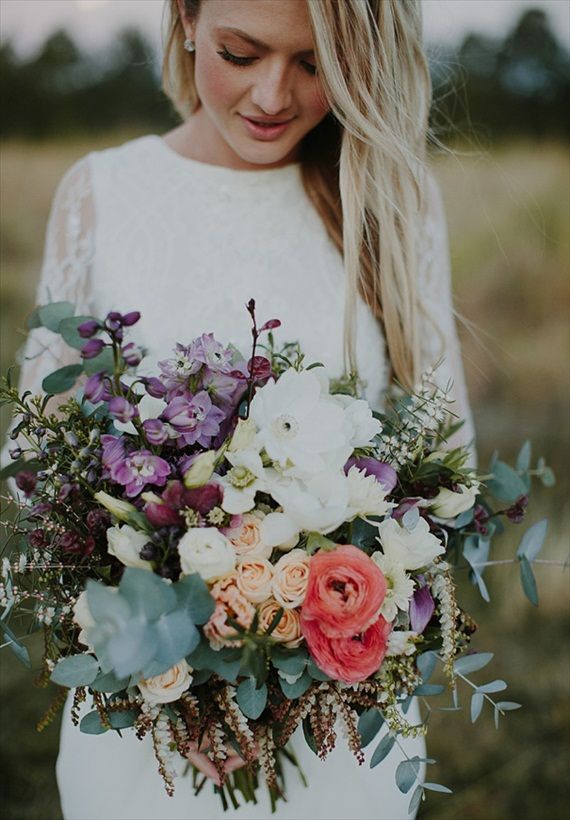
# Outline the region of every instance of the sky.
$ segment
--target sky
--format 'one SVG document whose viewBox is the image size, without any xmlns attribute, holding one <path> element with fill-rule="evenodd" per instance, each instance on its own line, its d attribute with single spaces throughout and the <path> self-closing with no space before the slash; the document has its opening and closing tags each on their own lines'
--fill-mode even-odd
<svg viewBox="0 0 570 820">
<path fill-rule="evenodd" d="M 159 41 L 163 0 L 0 0 L 0 37 L 13 39 L 19 49 L 28 52 L 38 46 L 53 29 L 63 26 L 67 28 L 84 47 L 95 49 L 105 45 L 117 29 L 128 24 L 138 26 L 158 45 Z M 427 43 L 440 42 L 451 45 L 458 42 L 468 30 L 499 36 L 504 35 L 525 9 L 538 7 L 546 11 L 560 40 L 570 44 L 570 2 L 566 0 L 423 0 L 425 36 Z"/>
</svg>

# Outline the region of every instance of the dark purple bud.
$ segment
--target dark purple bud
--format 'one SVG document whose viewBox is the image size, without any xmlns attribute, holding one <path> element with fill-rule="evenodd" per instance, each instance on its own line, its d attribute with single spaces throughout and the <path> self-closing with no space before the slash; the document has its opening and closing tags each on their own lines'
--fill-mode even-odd
<svg viewBox="0 0 570 820">
<path fill-rule="evenodd" d="M 9 455 L 12 460 L 16 460 L 20 458 L 22 454 L 22 450 L 19 446 L 9 450 Z"/>
<path fill-rule="evenodd" d="M 262 356 L 256 356 L 248 361 L 248 371 L 255 380 L 263 380 L 269 378 L 272 374 L 270 361 L 266 358 Z"/>
<path fill-rule="evenodd" d="M 126 399 L 122 397 L 113 397 L 109 402 L 109 413 L 120 422 L 126 423 L 130 421 L 139 414 L 137 408 Z"/>
<path fill-rule="evenodd" d="M 138 322 L 141 316 L 140 312 L 136 311 L 132 311 L 122 316 L 122 322 L 123 326 L 128 327 L 132 326 Z"/>
<path fill-rule="evenodd" d="M 52 504 L 48 502 L 40 502 L 32 507 L 29 514 L 29 519 L 36 518 L 40 518 L 51 512 L 53 508 Z"/>
<path fill-rule="evenodd" d="M 139 557 L 143 560 L 151 561 L 156 558 L 157 552 L 155 545 L 150 542 L 144 546 L 140 549 L 139 553 Z"/>
<path fill-rule="evenodd" d="M 81 338 L 89 339 L 95 335 L 101 327 L 100 323 L 95 320 L 88 320 L 78 326 L 77 330 Z"/>
<path fill-rule="evenodd" d="M 167 388 L 159 378 L 156 377 L 144 378 L 144 383 L 146 391 L 149 395 L 155 398 L 161 398 L 165 397 L 167 392 Z"/>
<path fill-rule="evenodd" d="M 421 635 L 429 623 L 435 610 L 435 603 L 428 587 L 426 586 L 416 590 L 410 604 L 410 623 L 411 629 Z"/>
<path fill-rule="evenodd" d="M 219 484 L 212 482 L 199 488 L 186 490 L 184 497 L 187 506 L 198 511 L 201 515 L 205 516 L 215 507 L 220 505 L 223 499 L 223 488 Z"/>
<path fill-rule="evenodd" d="M 89 510 L 86 519 L 87 527 L 91 530 L 96 530 L 94 531 L 105 529 L 110 525 L 111 521 L 110 514 L 105 510 L 100 508 Z"/>
<path fill-rule="evenodd" d="M 118 312 L 112 311 L 107 314 L 105 321 L 105 327 L 111 331 L 115 331 L 122 327 L 122 315 Z"/>
<path fill-rule="evenodd" d="M 90 359 L 94 358 L 100 354 L 106 345 L 101 339 L 91 339 L 81 348 L 81 354 L 82 358 L 86 359 Z"/>
<path fill-rule="evenodd" d="M 72 491 L 73 487 L 70 483 L 64 483 L 61 487 L 58 493 L 58 501 L 62 502 L 66 500 Z"/>
<path fill-rule="evenodd" d="M 524 517 L 526 508 L 528 505 L 528 496 L 525 494 L 518 497 L 512 506 L 505 511 L 507 518 L 513 523 L 520 523 Z"/>
<path fill-rule="evenodd" d="M 28 538 L 29 544 L 34 548 L 40 548 L 44 547 L 48 543 L 46 537 L 45 532 L 41 527 L 30 532 Z"/>
<path fill-rule="evenodd" d="M 163 443 L 167 440 L 168 436 L 167 430 L 164 424 L 158 419 L 148 419 L 143 422 L 143 428 L 148 442 L 153 445 L 159 445 Z"/>
<path fill-rule="evenodd" d="M 140 347 L 131 341 L 122 348 L 122 353 L 124 361 L 130 366 L 135 367 L 140 363 L 143 357 L 143 353 Z"/>
<path fill-rule="evenodd" d="M 264 331 L 272 330 L 281 327 L 281 321 L 277 319 L 273 319 L 267 321 L 260 329 L 260 333 Z"/>
<path fill-rule="evenodd" d="M 112 396 L 109 387 L 109 381 L 104 371 L 93 374 L 87 380 L 84 387 L 84 396 L 91 402 L 95 404 L 101 401 L 108 401 Z"/>
<path fill-rule="evenodd" d="M 145 514 L 150 523 L 156 527 L 173 526 L 177 526 L 181 524 L 182 520 L 177 510 L 167 504 L 156 502 L 148 502 L 145 508 Z"/>
<path fill-rule="evenodd" d="M 21 471 L 15 477 L 15 482 L 17 487 L 24 492 L 26 497 L 30 497 L 33 493 L 37 484 L 37 478 L 34 472 L 28 471 Z"/>
<path fill-rule="evenodd" d="M 347 462 L 344 468 L 346 475 L 353 465 L 359 470 L 364 471 L 366 475 L 373 475 L 382 486 L 386 493 L 391 492 L 397 484 L 398 478 L 396 471 L 388 464 L 369 457 L 365 457 L 357 458 L 351 457 Z"/>
</svg>

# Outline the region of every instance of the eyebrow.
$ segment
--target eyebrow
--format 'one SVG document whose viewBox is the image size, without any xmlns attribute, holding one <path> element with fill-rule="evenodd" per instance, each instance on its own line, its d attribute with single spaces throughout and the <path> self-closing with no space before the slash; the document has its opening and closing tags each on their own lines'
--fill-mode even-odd
<svg viewBox="0 0 570 820">
<path fill-rule="evenodd" d="M 222 27 L 218 30 L 237 35 L 252 45 L 258 48 L 270 50 L 270 46 L 258 40 L 240 29 L 232 27 Z M 302 57 L 309 56 L 314 56 L 315 51 L 311 49 L 297 52 L 294 56 Z"/>
</svg>

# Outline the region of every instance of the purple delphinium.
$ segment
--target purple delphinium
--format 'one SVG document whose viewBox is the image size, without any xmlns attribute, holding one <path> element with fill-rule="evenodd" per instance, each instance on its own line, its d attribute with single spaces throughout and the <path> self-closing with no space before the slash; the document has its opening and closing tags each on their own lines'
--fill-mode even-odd
<svg viewBox="0 0 570 820">
<path fill-rule="evenodd" d="M 95 338 L 91 338 L 81 349 L 81 357 L 84 359 L 90 359 L 94 358 L 100 354 L 105 347 L 105 342 L 101 339 Z"/>
<path fill-rule="evenodd" d="M 115 463 L 111 471 L 111 478 L 118 483 L 124 485 L 126 495 L 132 497 L 140 494 L 145 487 L 149 484 L 161 486 L 165 484 L 171 469 L 169 464 L 163 459 L 147 450 L 140 450 L 131 453 L 124 459 Z"/>
<path fill-rule="evenodd" d="M 84 387 L 84 397 L 94 404 L 104 401 L 108 401 L 113 397 L 109 387 L 109 378 L 105 372 L 101 371 L 90 376 L 87 380 Z"/>
<path fill-rule="evenodd" d="M 435 610 L 435 603 L 428 587 L 424 586 L 416 590 L 410 602 L 410 609 L 409 609 L 411 629 L 417 633 L 422 634 L 429 622 Z"/>
<path fill-rule="evenodd" d="M 350 457 L 344 468 L 345 473 L 348 474 L 350 468 L 354 466 L 359 470 L 364 471 L 366 475 L 373 475 L 382 486 L 386 493 L 392 492 L 397 483 L 398 479 L 396 471 L 388 464 L 369 457 Z"/>
<path fill-rule="evenodd" d="M 149 377 L 142 380 L 147 393 L 154 398 L 160 399 L 165 397 L 167 393 L 167 389 L 164 383 L 158 377 Z"/>
<path fill-rule="evenodd" d="M 158 363 L 161 371 L 161 378 L 167 390 L 168 398 L 172 398 L 183 393 L 187 390 L 189 380 L 193 375 L 197 374 L 201 367 L 201 363 L 192 358 L 192 345 L 188 346 L 184 346 L 180 344 L 176 344 L 174 351 L 174 358 L 161 361 Z"/>
<path fill-rule="evenodd" d="M 124 440 L 120 437 L 108 434 L 101 435 L 102 455 L 101 459 L 103 467 L 103 472 L 102 477 L 107 478 L 112 477 L 112 472 L 126 457 Z"/>
<path fill-rule="evenodd" d="M 219 431 L 221 422 L 226 418 L 223 411 L 213 405 L 209 395 L 203 391 L 194 396 L 187 394 L 173 398 L 161 415 L 161 420 L 168 422 L 178 435 L 178 446 L 191 445 L 197 443 L 203 446 L 208 446 L 212 439 Z"/>
<path fill-rule="evenodd" d="M 83 338 L 88 339 L 95 335 L 101 328 L 100 323 L 96 320 L 89 320 L 79 325 L 77 329 L 80 337 Z"/>
<path fill-rule="evenodd" d="M 130 342 L 123 346 L 121 351 L 124 361 L 128 366 L 135 367 L 139 365 L 142 360 L 144 354 L 141 348 L 133 342 Z"/>
<path fill-rule="evenodd" d="M 143 422 L 142 426 L 148 442 L 152 445 L 162 445 L 168 438 L 168 427 L 159 419 L 148 419 Z"/>
<path fill-rule="evenodd" d="M 119 396 L 111 398 L 108 406 L 110 415 L 111 415 L 120 422 L 126 423 L 130 421 L 138 415 L 138 411 L 137 407 L 124 398 Z"/>
<path fill-rule="evenodd" d="M 231 360 L 232 358 L 232 352 L 230 348 L 226 348 L 219 342 L 214 337 L 213 333 L 205 333 L 191 342 L 188 351 L 190 358 L 212 370 L 222 373 L 228 373 L 232 368 Z"/>
</svg>

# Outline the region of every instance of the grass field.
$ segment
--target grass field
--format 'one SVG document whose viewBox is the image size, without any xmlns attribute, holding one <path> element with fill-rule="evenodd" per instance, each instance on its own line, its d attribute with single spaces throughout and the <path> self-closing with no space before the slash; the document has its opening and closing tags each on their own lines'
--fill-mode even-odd
<svg viewBox="0 0 570 820">
<path fill-rule="evenodd" d="M 434 160 L 448 212 L 457 309 L 471 329 L 461 328 L 465 365 L 476 422 L 480 463 L 484 468 L 494 446 L 508 459 L 526 438 L 532 438 L 536 455 L 543 454 L 558 476 L 556 488 L 536 491 L 528 523 L 548 515 L 551 525 L 543 557 L 563 561 L 568 554 L 569 514 L 567 465 L 569 449 L 568 319 L 570 302 L 568 271 L 568 151 L 557 144 L 515 144 L 494 149 L 489 155 L 461 153 Z M 501 566 L 488 574 L 492 605 L 484 604 L 467 582 L 461 594 L 480 627 L 474 647 L 496 653 L 491 675 L 509 682 L 508 698 L 523 703 L 525 708 L 509 715 L 496 732 L 489 711 L 472 727 L 467 714 L 433 712 L 428 751 L 438 761 L 428 779 L 450 786 L 456 794 L 451 798 L 433 794 L 420 815 L 431 820 L 540 820 L 567 817 L 567 793 L 570 661 L 567 642 L 570 572 L 559 567 L 537 567 L 540 605 L 536 612 L 520 592 L 516 567 Z M 8 143 L 2 146 L 1 230 L 2 276 L 1 370 L 6 371 L 23 339 L 26 316 L 32 307 L 49 204 L 59 177 L 74 160 L 97 145 L 61 142 L 41 144 Z M 31 676 L 4 649 L 0 699 L 3 715 L 0 728 L 4 790 L 3 817 L 7 820 L 58 820 L 60 813 L 53 771 L 57 747 L 57 724 L 38 736 L 33 727 L 50 701 L 51 692 L 33 688 Z M 498 557 L 511 557 L 516 547 L 516 533 L 500 546 Z M 114 133 L 99 145 L 116 144 L 122 138 Z"/>
</svg>

